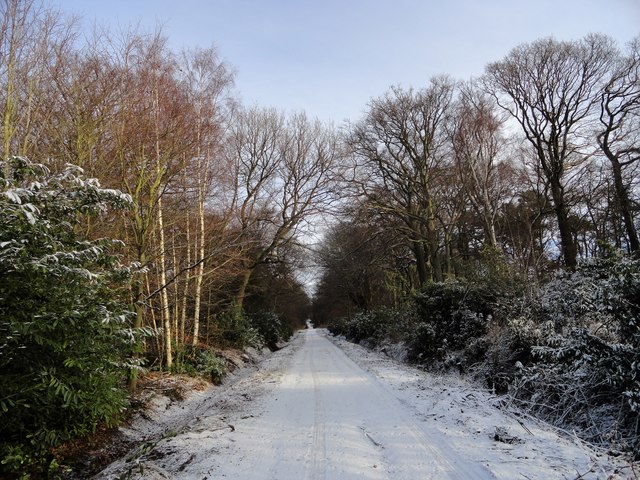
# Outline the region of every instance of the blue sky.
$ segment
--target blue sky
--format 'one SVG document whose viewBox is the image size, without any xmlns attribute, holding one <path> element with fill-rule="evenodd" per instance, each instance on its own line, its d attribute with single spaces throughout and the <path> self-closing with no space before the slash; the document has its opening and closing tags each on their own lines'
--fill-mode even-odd
<svg viewBox="0 0 640 480">
<path fill-rule="evenodd" d="M 393 84 L 418 87 L 425 85 L 433 75 L 445 73 L 461 80 L 480 75 L 488 62 L 500 59 L 518 44 L 551 35 L 558 39 L 577 39 L 592 31 L 611 35 L 623 44 L 640 33 L 640 0 L 280 0 L 49 0 L 49 4 L 67 12 L 81 15 L 86 26 L 96 22 L 117 28 L 139 23 L 143 30 L 153 30 L 160 23 L 173 48 L 216 45 L 223 58 L 236 70 L 236 88 L 244 103 L 276 107 L 289 111 L 304 110 L 311 116 L 340 124 L 346 119 L 357 120 L 370 99 L 382 94 Z"/>
</svg>

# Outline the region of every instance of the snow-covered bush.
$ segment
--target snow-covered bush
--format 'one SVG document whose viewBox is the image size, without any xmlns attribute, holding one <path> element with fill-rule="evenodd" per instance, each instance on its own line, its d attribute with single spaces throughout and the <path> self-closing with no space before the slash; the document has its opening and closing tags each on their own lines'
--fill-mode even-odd
<svg viewBox="0 0 640 480">
<path fill-rule="evenodd" d="M 365 340 L 376 347 L 385 341 L 398 342 L 404 341 L 406 337 L 413 333 L 415 329 L 415 310 L 411 304 L 395 308 L 386 307 L 370 311 L 358 312 L 348 318 L 341 318 L 333 320 L 328 326 L 329 330 L 336 335 L 343 335 L 348 339 L 357 343 Z"/>
<path fill-rule="evenodd" d="M 553 326 L 550 322 L 539 323 L 536 316 L 539 309 L 539 299 L 535 296 L 522 296 L 515 298 L 506 296 L 500 298 L 495 307 L 494 316 L 488 325 L 487 334 L 476 342 L 472 342 L 463 352 L 467 368 L 473 377 L 481 381 L 489 388 L 497 393 L 506 393 L 510 385 L 521 372 L 521 366 L 530 363 L 533 357 L 533 348 L 554 333 Z M 478 351 L 477 342 L 485 347 L 484 351 Z M 475 355 L 469 355 L 470 351 L 477 351 Z"/>
<path fill-rule="evenodd" d="M 381 310 L 357 312 L 346 324 L 345 331 L 345 336 L 355 342 L 360 342 L 364 340 L 368 340 L 374 344 L 378 344 L 385 339 L 390 329 L 390 325 L 393 317 L 387 309 Z"/>
<path fill-rule="evenodd" d="M 577 427 L 583 436 L 593 442 L 639 452 L 640 443 L 640 261 L 626 256 L 610 255 L 606 258 L 594 259 L 580 266 L 576 272 L 561 274 L 543 289 L 537 321 L 539 325 L 552 324 L 554 328 L 544 336 L 533 350 L 535 361 L 524 369 L 512 389 L 514 397 L 532 411 L 561 426 Z"/>
<path fill-rule="evenodd" d="M 21 158 L 12 158 L 0 164 L 0 471 L 23 471 L 42 462 L 50 448 L 67 439 L 90 432 L 100 423 L 110 424 L 117 420 L 127 403 L 122 381 L 127 368 L 132 366 L 129 357 L 136 337 L 128 327 L 128 313 L 119 298 L 127 285 L 129 270 L 121 266 L 114 251 L 122 244 L 108 239 L 90 240 L 82 237 L 83 222 L 88 215 L 96 215 L 109 209 L 127 207 L 129 198 L 117 191 L 102 189 L 96 180 L 84 179 L 80 168 L 69 166 L 60 174 L 51 174 L 46 167 Z"/>
<path fill-rule="evenodd" d="M 186 346 L 183 351 L 176 352 L 176 373 L 184 373 L 195 376 L 195 375 L 202 375 L 216 384 L 220 384 L 224 378 L 227 372 L 226 360 L 215 353 L 214 349 L 199 345 L 197 346 Z"/>
<path fill-rule="evenodd" d="M 496 292 L 482 285 L 459 281 L 446 282 L 429 284 L 415 297 L 416 313 L 419 322 L 415 331 L 408 340 L 410 358 L 420 361 L 436 359 L 442 360 L 448 351 L 463 349 L 472 341 L 481 337 L 486 333 L 487 322 L 491 317 L 496 301 Z"/>
<path fill-rule="evenodd" d="M 348 318 L 346 317 L 335 317 L 330 319 L 327 323 L 327 327 L 328 331 L 332 333 L 333 335 L 342 336 L 346 337 L 346 333 Z"/>
</svg>

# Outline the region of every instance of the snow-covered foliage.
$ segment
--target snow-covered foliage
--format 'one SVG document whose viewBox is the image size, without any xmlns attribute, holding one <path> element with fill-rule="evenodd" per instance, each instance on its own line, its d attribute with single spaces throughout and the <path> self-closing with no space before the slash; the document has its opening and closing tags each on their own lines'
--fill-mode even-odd
<svg viewBox="0 0 640 480">
<path fill-rule="evenodd" d="M 492 317 L 496 299 L 495 292 L 489 289 L 483 283 L 473 283 L 458 281 L 452 281 L 441 283 L 434 283 L 426 286 L 415 298 L 419 320 L 414 336 L 410 341 L 410 357 L 415 359 L 440 360 L 444 359 L 448 351 L 461 349 L 473 341 L 483 336 L 486 332 L 488 322 Z"/>
<path fill-rule="evenodd" d="M 640 260 L 613 254 L 605 258 L 590 260 L 573 273 L 563 273 L 545 286 L 540 298 L 541 307 L 538 321 L 551 323 L 556 327 L 533 348 L 534 361 L 525 368 L 511 391 L 519 402 L 560 426 L 578 427 L 584 437 L 593 442 L 625 450 L 640 451 Z"/>
<path fill-rule="evenodd" d="M 100 423 L 110 423 L 119 417 L 126 404 L 126 392 L 121 388 L 125 368 L 133 365 L 128 358 L 136 337 L 128 327 L 128 312 L 118 299 L 130 277 L 130 271 L 121 265 L 114 252 L 122 243 L 108 239 L 91 240 L 81 235 L 86 217 L 129 205 L 131 199 L 119 192 L 101 188 L 96 180 L 83 178 L 81 169 L 70 165 L 61 172 L 54 175 L 43 165 L 33 163 L 24 158 L 14 157 L 0 163 L 0 447 L 1 471 L 26 471 L 29 465 L 41 462 L 50 448 L 72 436 L 89 432 Z"/>
<path fill-rule="evenodd" d="M 242 349 L 249 346 L 262 347 L 264 340 L 259 330 L 251 324 L 251 320 L 243 311 L 233 308 L 217 316 L 216 321 L 217 329 L 214 336 L 214 344 L 223 346 Z"/>
<path fill-rule="evenodd" d="M 395 314 L 385 310 L 357 313 L 330 326 L 331 330 L 352 340 L 378 346 L 392 338 L 407 345 L 411 359 L 431 368 L 453 368 L 473 376 L 497 393 L 507 393 L 527 410 L 577 434 L 588 441 L 622 451 L 640 451 L 640 259 L 609 252 L 609 255 L 582 263 L 575 272 L 559 271 L 555 277 L 539 288 L 518 289 L 506 282 L 494 281 L 495 277 L 430 284 L 409 300 L 409 305 Z"/>
<path fill-rule="evenodd" d="M 403 341 L 405 332 L 415 329 L 415 311 L 409 305 L 401 308 L 382 308 L 374 310 L 358 312 L 348 318 L 336 319 L 331 326 L 331 331 L 336 334 L 343 335 L 347 338 L 355 342 L 367 341 L 371 346 L 377 346 L 386 340 Z"/>
</svg>

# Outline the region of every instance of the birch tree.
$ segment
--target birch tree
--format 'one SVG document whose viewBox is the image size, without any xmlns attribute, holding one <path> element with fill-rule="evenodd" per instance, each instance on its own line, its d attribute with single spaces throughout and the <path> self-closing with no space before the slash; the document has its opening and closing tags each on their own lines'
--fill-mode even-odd
<svg viewBox="0 0 640 480">
<path fill-rule="evenodd" d="M 184 164 L 185 153 L 193 147 L 193 137 L 190 133 L 186 95 L 179 87 L 176 76 L 177 63 L 166 48 L 166 41 L 159 32 L 153 35 L 145 37 L 134 35 L 124 38 L 117 66 L 121 72 L 120 101 L 118 112 L 110 126 L 113 130 L 108 133 L 114 138 L 113 155 L 119 162 L 113 166 L 115 171 L 120 177 L 119 181 L 125 191 L 131 195 L 134 205 L 132 213 L 126 220 L 127 244 L 131 247 L 133 259 L 150 274 L 155 273 L 154 290 L 159 297 L 163 327 L 164 361 L 166 367 L 171 369 L 173 361 L 171 321 L 168 294 L 165 287 L 169 281 L 167 273 L 170 262 L 167 256 L 166 227 L 164 213 L 166 196 L 173 191 L 174 185 Z M 155 296 L 149 297 L 143 280 L 137 282 L 134 295 L 137 313 L 135 327 L 143 327 L 145 320 L 145 307 Z"/>
<path fill-rule="evenodd" d="M 233 84 L 233 76 L 229 69 L 220 59 L 215 49 L 210 48 L 205 50 L 194 50 L 183 54 L 184 79 L 193 113 L 195 133 L 195 165 L 197 213 L 197 224 L 195 248 L 197 268 L 195 275 L 195 283 L 192 344 L 197 345 L 199 337 L 202 291 L 206 265 L 206 202 L 211 192 L 211 182 L 221 176 L 219 171 L 225 167 L 221 154 L 221 142 L 232 108 L 229 91 Z M 188 285 L 190 279 L 188 273 L 184 283 Z"/>
<path fill-rule="evenodd" d="M 488 96 L 482 93 L 471 85 L 467 84 L 462 90 L 456 107 L 452 136 L 452 143 L 459 179 L 475 213 L 482 221 L 486 244 L 493 248 L 497 248 L 496 222 L 503 201 L 509 192 L 507 177 L 509 169 L 506 159 L 506 142 L 502 132 L 502 122 L 495 110 L 494 104 Z"/>
</svg>

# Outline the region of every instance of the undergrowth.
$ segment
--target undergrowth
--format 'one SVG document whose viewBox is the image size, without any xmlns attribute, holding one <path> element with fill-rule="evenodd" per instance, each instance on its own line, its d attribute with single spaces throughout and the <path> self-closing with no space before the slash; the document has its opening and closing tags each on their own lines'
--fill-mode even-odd
<svg viewBox="0 0 640 480">
<path fill-rule="evenodd" d="M 378 346 L 386 342 L 404 343 L 410 360 L 431 369 L 453 369 L 474 377 L 497 394 L 508 394 L 511 401 L 527 411 L 559 427 L 576 432 L 584 440 L 612 451 L 627 452 L 640 459 L 640 260 L 618 254 L 611 254 L 585 262 L 574 272 L 561 272 L 539 288 L 523 288 L 523 283 L 502 281 L 491 277 L 430 284 L 407 300 L 402 307 L 360 312 L 334 321 L 328 326 L 331 332 L 357 342 Z"/>
</svg>

